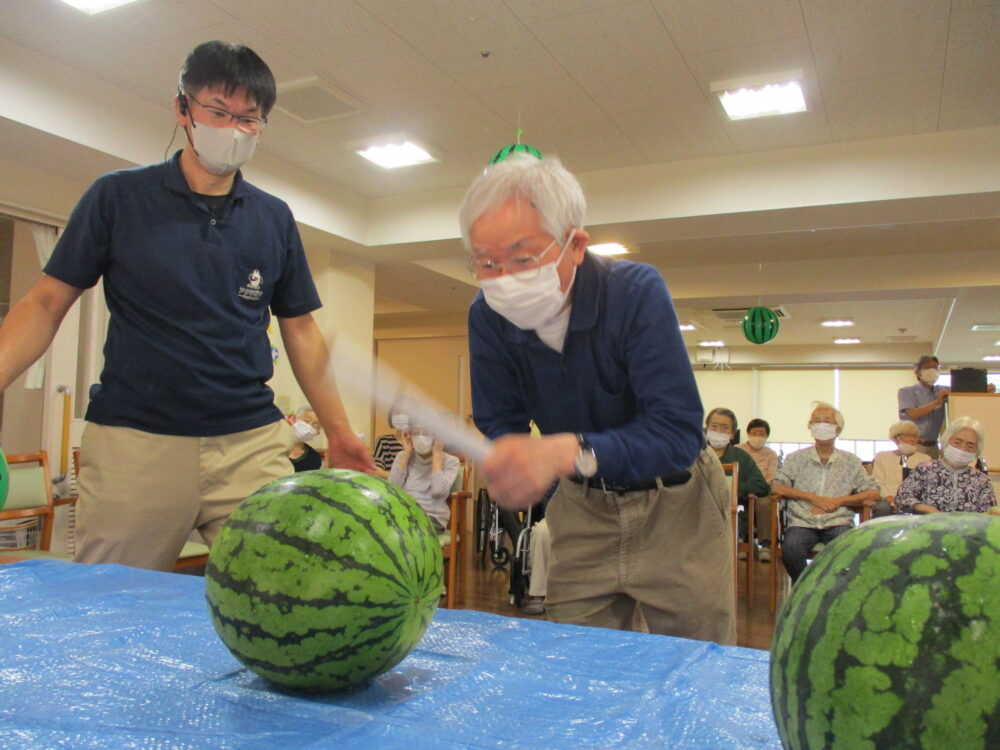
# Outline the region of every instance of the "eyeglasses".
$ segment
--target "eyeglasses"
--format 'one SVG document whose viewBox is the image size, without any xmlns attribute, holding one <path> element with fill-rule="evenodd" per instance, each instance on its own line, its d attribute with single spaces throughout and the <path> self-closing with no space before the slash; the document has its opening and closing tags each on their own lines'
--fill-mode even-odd
<svg viewBox="0 0 1000 750">
<path fill-rule="evenodd" d="M 523 251 L 517 251 L 516 254 L 504 261 L 499 261 L 489 256 L 483 255 L 472 255 L 467 264 L 469 272 L 476 278 L 491 278 L 504 274 L 522 274 L 517 277 L 527 282 L 537 277 L 543 264 L 541 260 L 557 243 L 557 239 L 552 239 L 540 253 L 534 254 Z"/>
<path fill-rule="evenodd" d="M 200 102 L 191 94 L 185 92 L 184 96 L 202 108 L 207 114 L 207 125 L 214 127 L 225 127 L 235 122 L 238 129 L 248 134 L 254 135 L 263 131 L 268 121 L 266 117 L 260 117 L 234 114 L 225 109 L 212 105 L 207 105 Z"/>
</svg>

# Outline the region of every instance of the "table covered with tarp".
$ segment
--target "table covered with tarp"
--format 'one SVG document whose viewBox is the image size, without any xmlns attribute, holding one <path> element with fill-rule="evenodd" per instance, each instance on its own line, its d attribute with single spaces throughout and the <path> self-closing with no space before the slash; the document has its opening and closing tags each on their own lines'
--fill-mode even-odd
<svg viewBox="0 0 1000 750">
<path fill-rule="evenodd" d="M 422 641 L 403 662 L 367 685 L 328 695 L 296 694 L 281 690 L 239 665 L 216 635 L 208 616 L 201 578 L 108 565 L 81 565 L 45 559 L 0 566 L 0 747 L 5 748 L 323 748 L 681 748 L 780 747 L 768 700 L 768 652 L 661 636 L 564 625 L 463 610 L 438 610 Z"/>
</svg>

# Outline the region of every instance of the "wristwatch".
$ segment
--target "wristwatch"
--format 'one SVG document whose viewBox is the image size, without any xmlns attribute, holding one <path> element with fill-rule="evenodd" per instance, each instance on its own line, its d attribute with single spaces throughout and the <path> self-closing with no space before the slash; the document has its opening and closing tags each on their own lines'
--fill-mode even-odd
<svg viewBox="0 0 1000 750">
<path fill-rule="evenodd" d="M 589 478 L 596 475 L 598 466 L 596 455 L 594 450 L 590 443 L 585 439 L 583 435 L 578 433 L 576 436 L 579 444 L 579 450 L 574 465 L 576 471 L 582 478 Z"/>
</svg>

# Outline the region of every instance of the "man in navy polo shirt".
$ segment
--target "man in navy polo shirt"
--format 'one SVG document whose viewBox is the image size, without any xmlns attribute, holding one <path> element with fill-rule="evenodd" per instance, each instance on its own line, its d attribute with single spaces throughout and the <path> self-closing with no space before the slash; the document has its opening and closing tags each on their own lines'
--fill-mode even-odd
<svg viewBox="0 0 1000 750">
<path fill-rule="evenodd" d="M 11 310 L 0 332 L 0 391 L 47 349 L 64 315 L 83 291 L 102 278 L 110 315 L 101 383 L 89 405 L 81 449 L 76 560 L 84 562 L 116 562 L 153 569 L 171 570 L 192 529 L 198 529 L 209 545 L 235 505 L 266 482 L 293 472 L 286 455 L 295 440 L 266 383 L 274 372 L 267 329 L 273 312 L 295 376 L 327 434 L 329 464 L 374 471 L 370 455 L 350 427 L 329 367 L 329 353 L 311 312 L 321 306 L 291 211 L 285 203 L 245 182 L 238 168 L 251 157 L 277 95 L 274 78 L 266 64 L 248 47 L 215 41 L 201 44 L 190 53 L 181 72 L 174 116 L 189 140 L 169 162 L 107 174 L 97 180 L 80 200 L 37 285 Z"/>
<path fill-rule="evenodd" d="M 464 241 L 472 253 L 470 269 L 483 287 L 468 313 L 474 420 L 494 444 L 482 468 L 491 497 L 503 507 L 524 509 L 539 501 L 554 480 L 561 479 L 546 511 L 552 542 L 545 610 L 556 621 L 626 629 L 644 624 L 652 632 L 733 643 L 735 639 L 733 557 L 727 484 L 718 459 L 703 447 L 702 407 L 669 293 L 660 274 L 650 266 L 601 258 L 587 252 L 588 233 L 583 230 L 585 200 L 579 184 L 557 159 L 514 156 L 490 167 L 470 188 L 459 215 Z M 528 436 L 531 419 L 539 426 L 541 438 Z"/>
</svg>

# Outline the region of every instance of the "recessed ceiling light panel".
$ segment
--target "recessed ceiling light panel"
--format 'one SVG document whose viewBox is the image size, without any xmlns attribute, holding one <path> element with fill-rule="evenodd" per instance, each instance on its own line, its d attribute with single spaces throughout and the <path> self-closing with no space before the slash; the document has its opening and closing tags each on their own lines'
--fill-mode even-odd
<svg viewBox="0 0 1000 750">
<path fill-rule="evenodd" d="M 359 155 L 386 169 L 391 169 L 436 161 L 427 151 L 409 140 L 401 142 L 373 146 L 357 151 Z"/>
<path fill-rule="evenodd" d="M 62 0 L 63 2 L 88 14 L 93 15 L 99 13 L 121 6 L 138 2 L 143 0 Z"/>
<path fill-rule="evenodd" d="M 691 324 L 680 324 L 679 328 L 682 331 L 692 331 L 696 329 L 695 325 Z M 997 343 L 1000 344 L 1000 342 Z"/>
<path fill-rule="evenodd" d="M 806 111 L 807 107 L 802 88 L 803 71 L 795 70 L 771 75 L 715 82 L 711 84 L 711 90 L 719 96 L 720 102 L 731 121 L 793 113 Z"/>
<path fill-rule="evenodd" d="M 698 346 L 703 347 L 721 347 L 725 345 L 723 340 L 710 340 L 708 341 L 702 341 L 698 343 Z"/>
<path fill-rule="evenodd" d="M 975 331 L 986 331 L 990 332 L 995 331 L 1000 331 L 1000 324 L 975 324 L 971 326 L 970 330 Z"/>
<path fill-rule="evenodd" d="M 858 344 L 862 341 L 858 338 L 838 338 L 834 340 L 834 344 L 842 345 L 853 344 Z"/>
<path fill-rule="evenodd" d="M 630 252 L 627 248 L 619 243 L 602 243 L 588 246 L 588 250 L 599 255 L 617 255 L 626 254 Z"/>
<path fill-rule="evenodd" d="M 826 320 L 821 322 L 822 327 L 846 327 L 853 326 L 854 322 L 850 320 Z"/>
</svg>

